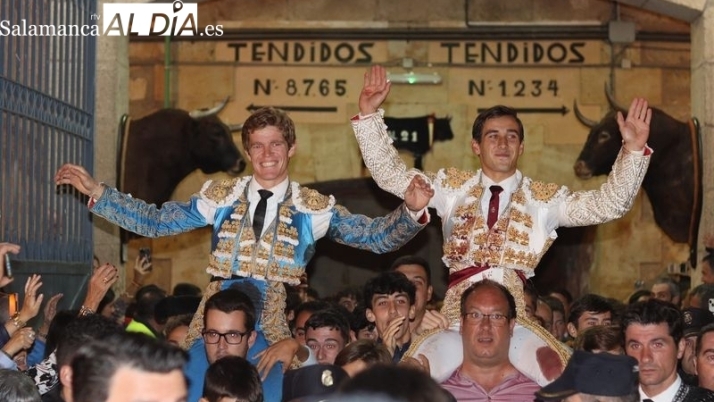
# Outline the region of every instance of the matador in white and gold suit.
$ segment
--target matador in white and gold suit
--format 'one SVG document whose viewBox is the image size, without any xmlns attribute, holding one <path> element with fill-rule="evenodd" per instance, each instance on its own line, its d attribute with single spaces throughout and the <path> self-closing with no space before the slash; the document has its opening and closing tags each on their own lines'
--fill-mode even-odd
<svg viewBox="0 0 714 402">
<path fill-rule="evenodd" d="M 365 77 L 365 84 L 360 99 L 360 114 L 352 119 L 352 125 L 366 165 L 381 188 L 401 198 L 412 176 L 422 174 L 429 179 L 435 193 L 429 204 L 443 220 L 443 261 L 449 270 L 449 285 L 441 312 L 449 319 L 450 327 L 446 330 L 435 330 L 419 337 L 412 344 L 407 356 L 426 355 L 433 377 L 440 382 L 449 377 L 460 365 L 463 358 L 462 341 L 459 332 L 461 315 L 460 301 L 463 291 L 473 283 L 487 278 L 504 284 L 515 297 L 517 308 L 517 323 L 510 344 L 509 358 L 516 368 L 541 385 L 545 385 L 559 375 L 570 354 L 568 349 L 534 321 L 526 317 L 522 281 L 535 275 L 534 269 L 557 236 L 555 229 L 561 226 L 581 226 L 598 224 L 622 217 L 632 206 L 648 166 L 652 150 L 645 145 L 649 130 L 648 111 L 643 111 L 641 120 L 635 122 L 639 137 L 640 151 L 630 151 L 623 146 L 605 183 L 597 190 L 572 192 L 567 187 L 532 180 L 513 167 L 513 174 L 497 183 L 485 174 L 484 142 L 492 139 L 485 135 L 479 155 L 483 167 L 475 172 L 446 167 L 433 174 L 407 168 L 392 143 L 383 120 L 383 109 L 370 113 L 370 106 L 363 98 L 373 96 L 376 91 L 388 92 L 389 82 L 379 82 L 380 66 L 375 66 Z M 486 223 L 492 184 L 503 187 L 498 206 L 498 218 L 490 229 Z M 519 145 L 522 153 L 522 126 L 514 114 L 521 129 Z M 372 101 L 373 111 L 382 102 Z"/>
</svg>

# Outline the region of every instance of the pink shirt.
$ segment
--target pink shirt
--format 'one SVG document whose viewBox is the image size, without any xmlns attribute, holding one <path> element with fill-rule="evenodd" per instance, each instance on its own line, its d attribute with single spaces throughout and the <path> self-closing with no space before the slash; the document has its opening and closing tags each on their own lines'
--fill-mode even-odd
<svg viewBox="0 0 714 402">
<path fill-rule="evenodd" d="M 440 385 L 452 394 L 458 402 L 522 402 L 535 400 L 535 394 L 541 387 L 535 382 L 519 372 L 506 377 L 503 382 L 493 388 L 490 392 L 486 392 L 482 387 L 467 376 L 461 374 L 460 367 L 445 381 Z"/>
</svg>

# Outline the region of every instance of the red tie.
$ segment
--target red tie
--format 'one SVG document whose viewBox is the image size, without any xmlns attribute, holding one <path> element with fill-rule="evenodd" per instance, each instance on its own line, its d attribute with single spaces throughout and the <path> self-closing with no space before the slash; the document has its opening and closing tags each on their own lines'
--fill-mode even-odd
<svg viewBox="0 0 714 402">
<path fill-rule="evenodd" d="M 499 208 L 499 195 L 503 190 L 502 186 L 494 185 L 489 187 L 491 193 L 491 197 L 489 202 L 487 220 L 487 224 L 490 230 L 497 220 Z"/>
</svg>

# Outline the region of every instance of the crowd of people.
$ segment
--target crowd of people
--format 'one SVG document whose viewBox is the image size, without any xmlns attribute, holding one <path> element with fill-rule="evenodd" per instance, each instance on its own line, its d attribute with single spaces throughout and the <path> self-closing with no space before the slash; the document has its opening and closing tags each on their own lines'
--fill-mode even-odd
<svg viewBox="0 0 714 402">
<path fill-rule="evenodd" d="M 333 198 L 289 180 L 288 167 L 297 147 L 295 125 L 285 112 L 271 107 L 255 110 L 242 126 L 242 143 L 254 171 L 251 176 L 208 182 L 187 202 L 167 202 L 158 208 L 96 181 L 81 165 L 65 164 L 55 174 L 56 185 L 70 185 L 88 197 L 89 211 L 123 228 L 148 237 L 166 236 L 206 226 L 214 227 L 207 271 L 212 280 L 204 290 L 186 283 L 168 291 L 142 282 L 151 262 L 139 257 L 134 266 L 135 278 L 125 294 L 117 298 L 111 289 L 119 276 L 115 266 L 95 264 L 84 301 L 78 311 L 56 311 L 60 295 L 48 297 L 37 333 L 26 322 L 39 314 L 43 301 L 41 277 L 28 278 L 21 308 L 7 317 L 0 331 L 0 400 L 189 402 L 351 400 L 420 401 L 714 401 L 714 333 L 713 321 L 714 285 L 702 284 L 683 297 L 678 284 L 666 277 L 625 303 L 590 293 L 574 300 L 566 290 L 535 289 L 530 282 L 540 258 L 555 240 L 557 227 L 591 225 L 619 218 L 630 209 L 647 170 L 652 149 L 647 146 L 652 111 L 644 99 L 634 99 L 627 113 L 616 115 L 624 143 L 606 182 L 597 190 L 572 192 L 566 187 L 531 179 L 518 171 L 518 159 L 524 150 L 524 128 L 514 109 L 500 105 L 481 112 L 474 122 L 470 147 L 482 166 L 476 173 L 452 167 L 429 173 L 407 168 L 392 145 L 380 108 L 391 88 L 384 68 L 375 65 L 365 75 L 358 112 L 351 122 L 365 162 L 378 186 L 405 200 L 388 216 L 373 218 L 351 213 Z M 429 207 L 443 220 L 443 261 L 449 272 L 448 290 L 439 304 L 434 300 L 430 265 L 419 256 L 404 256 L 358 288 L 351 288 L 322 299 L 306 288 L 305 269 L 320 237 L 380 254 L 398 250 L 430 221 Z M 18 245 L 0 243 L 0 255 L 19 253 Z M 0 287 L 10 281 L 0 271 Z M 703 265 L 713 266 L 710 252 Z"/>
</svg>

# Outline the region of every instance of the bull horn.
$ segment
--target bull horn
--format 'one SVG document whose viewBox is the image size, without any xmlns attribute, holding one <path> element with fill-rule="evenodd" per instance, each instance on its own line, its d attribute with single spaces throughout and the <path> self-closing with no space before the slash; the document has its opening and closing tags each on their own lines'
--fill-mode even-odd
<svg viewBox="0 0 714 402">
<path fill-rule="evenodd" d="M 243 124 L 236 124 L 232 125 L 228 125 L 229 131 L 233 132 L 240 131 L 242 130 L 243 126 Z"/>
<path fill-rule="evenodd" d="M 209 109 L 200 109 L 189 112 L 190 117 L 196 119 L 215 115 L 219 113 L 226 105 L 230 97 L 226 97 L 221 104 L 218 105 L 213 108 Z"/>
<path fill-rule="evenodd" d="M 597 124 L 599 122 L 589 119 L 583 115 L 581 111 L 579 110 L 578 105 L 576 100 L 574 100 L 574 103 L 573 108 L 577 119 L 583 124 L 589 128 L 594 128 Z"/>
<path fill-rule="evenodd" d="M 608 102 L 610 106 L 613 110 L 622 112 L 623 114 L 626 113 L 627 109 L 618 104 L 616 100 L 613 95 L 611 87 L 605 83 L 604 86 L 605 92 Z"/>
</svg>

